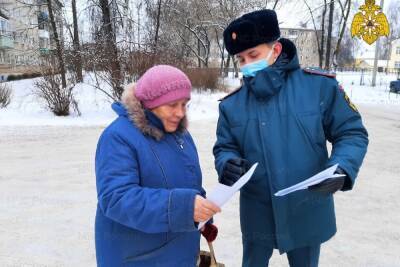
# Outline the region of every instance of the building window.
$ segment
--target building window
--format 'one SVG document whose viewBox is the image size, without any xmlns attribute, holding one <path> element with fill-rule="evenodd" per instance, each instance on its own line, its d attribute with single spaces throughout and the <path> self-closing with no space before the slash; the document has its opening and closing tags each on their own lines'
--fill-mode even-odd
<svg viewBox="0 0 400 267">
<path fill-rule="evenodd" d="M 39 38 L 39 48 L 48 48 L 48 39 L 43 38 Z"/>
<path fill-rule="evenodd" d="M 46 26 L 46 24 L 49 22 L 49 18 L 47 13 L 45 12 L 40 12 L 38 15 L 38 21 L 39 29 L 43 29 L 42 30 L 46 29 L 47 24 Z"/>
<path fill-rule="evenodd" d="M 397 69 L 400 69 L 400 61 L 396 61 L 395 64 L 395 66 L 393 66 Z"/>
<path fill-rule="evenodd" d="M 396 54 L 399 55 L 400 55 L 400 46 L 396 47 Z"/>
<path fill-rule="evenodd" d="M 0 19 L 0 34 L 3 35 L 9 35 L 10 33 L 10 25 L 8 21 L 3 19 Z"/>
</svg>

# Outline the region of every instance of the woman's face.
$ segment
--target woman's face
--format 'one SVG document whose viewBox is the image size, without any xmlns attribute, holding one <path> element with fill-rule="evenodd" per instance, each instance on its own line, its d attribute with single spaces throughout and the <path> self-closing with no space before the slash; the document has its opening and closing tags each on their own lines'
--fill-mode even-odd
<svg viewBox="0 0 400 267">
<path fill-rule="evenodd" d="M 162 122 L 165 130 L 167 131 L 165 132 L 174 132 L 178 129 L 179 124 L 186 114 L 186 110 L 189 99 L 181 99 L 183 100 L 179 100 L 162 105 L 151 110 Z"/>
</svg>

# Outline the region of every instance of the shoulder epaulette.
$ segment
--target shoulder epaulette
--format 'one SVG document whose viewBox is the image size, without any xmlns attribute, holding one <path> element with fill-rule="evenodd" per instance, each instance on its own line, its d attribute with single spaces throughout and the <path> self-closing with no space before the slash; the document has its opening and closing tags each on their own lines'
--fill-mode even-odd
<svg viewBox="0 0 400 267">
<path fill-rule="evenodd" d="M 334 72 L 329 71 L 325 70 L 315 67 L 307 67 L 303 69 L 303 71 L 309 74 L 319 75 L 328 77 L 332 78 L 336 78 L 336 73 Z"/>
<path fill-rule="evenodd" d="M 239 92 L 242 87 L 243 86 L 241 86 L 237 88 L 232 91 L 225 96 L 218 100 L 218 101 L 222 101 L 238 92 Z"/>
</svg>

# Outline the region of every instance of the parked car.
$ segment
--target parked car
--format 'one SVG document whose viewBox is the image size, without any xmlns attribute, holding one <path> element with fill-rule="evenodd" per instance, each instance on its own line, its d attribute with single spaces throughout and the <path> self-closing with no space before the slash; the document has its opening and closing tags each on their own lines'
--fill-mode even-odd
<svg viewBox="0 0 400 267">
<path fill-rule="evenodd" d="M 390 84 L 390 91 L 388 92 L 399 93 L 400 93 L 400 79 L 396 80 L 398 81 L 391 81 Z"/>
</svg>

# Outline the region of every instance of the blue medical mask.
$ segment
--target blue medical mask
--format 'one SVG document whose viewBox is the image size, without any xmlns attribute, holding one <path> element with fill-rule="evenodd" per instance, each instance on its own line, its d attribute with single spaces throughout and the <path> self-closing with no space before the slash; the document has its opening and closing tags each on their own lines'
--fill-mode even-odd
<svg viewBox="0 0 400 267">
<path fill-rule="evenodd" d="M 269 65 L 268 61 L 270 58 L 272 54 L 274 46 L 273 46 L 266 58 L 250 63 L 247 64 L 241 67 L 240 68 L 241 71 L 244 77 L 255 77 L 257 72 L 266 68 L 270 66 Z"/>
</svg>

